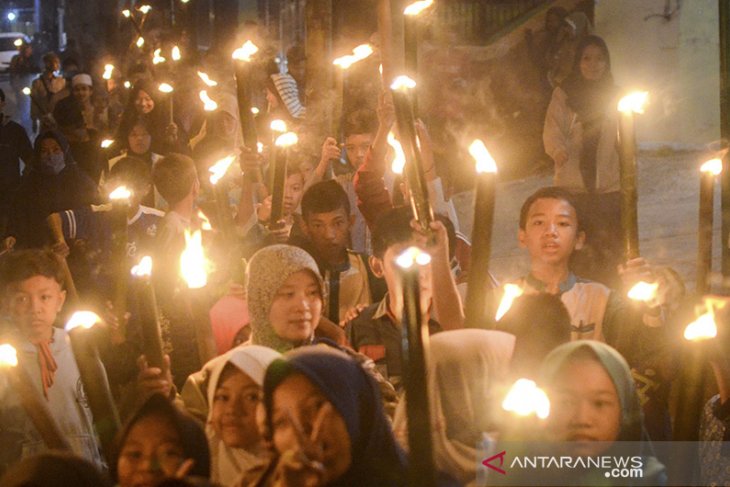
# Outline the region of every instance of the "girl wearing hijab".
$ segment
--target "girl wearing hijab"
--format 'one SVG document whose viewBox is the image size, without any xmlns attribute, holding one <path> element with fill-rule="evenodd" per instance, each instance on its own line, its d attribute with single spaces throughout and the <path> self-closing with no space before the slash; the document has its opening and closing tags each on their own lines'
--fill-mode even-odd
<svg viewBox="0 0 730 487">
<path fill-rule="evenodd" d="M 285 359 L 275 360 L 267 370 L 264 382 L 264 405 L 266 412 L 266 427 L 268 439 L 272 442 L 275 458 L 264 471 L 250 472 L 242 481 L 241 486 L 296 485 L 325 486 L 400 486 L 406 484 L 406 461 L 404 453 L 397 444 L 382 408 L 377 386 L 361 366 L 342 352 L 324 347 L 306 347 L 289 353 Z"/>
<path fill-rule="evenodd" d="M 256 411 L 262 396 L 264 376 L 268 365 L 282 355 L 268 348 L 254 345 L 238 347 L 225 355 L 223 360 L 218 361 L 210 376 L 208 387 L 208 403 L 210 407 L 206 428 L 211 455 L 212 481 L 223 486 L 233 486 L 246 470 L 265 463 L 268 457 L 258 430 L 256 419 Z"/>
<path fill-rule="evenodd" d="M 119 487 L 131 487 L 141 485 L 156 485 L 165 478 L 187 476 L 209 478 L 211 469 L 208 445 L 202 426 L 194 419 L 176 408 L 167 398 L 159 393 L 151 396 L 131 418 L 119 435 L 115 454 L 110 465 L 110 474 Z"/>
<path fill-rule="evenodd" d="M 616 105 L 619 89 L 614 83 L 611 73 L 609 51 L 603 39 L 590 34 L 578 46 L 572 73 L 553 93 L 544 124 L 543 140 L 546 152 L 555 162 L 554 184 L 572 191 L 576 194 L 577 209 L 587 236 L 582 259 L 576 261 L 576 273 L 584 277 L 600 281 L 610 286 L 619 283 L 616 268 L 621 262 L 621 249 L 619 235 L 613 230 L 620 225 L 620 191 L 618 154 L 616 149 L 617 117 Z M 595 262 L 602 262 L 599 268 Z"/>
<path fill-rule="evenodd" d="M 494 413 L 496 388 L 506 378 L 516 338 L 506 332 L 474 329 L 465 329 L 439 333 L 431 337 L 427 377 L 435 465 L 438 469 L 454 478 L 462 485 L 470 485 L 476 481 L 478 464 L 476 460 L 479 453 L 476 446 L 483 438 L 483 434 L 491 434 L 497 430 Z M 398 403 L 393 427 L 400 444 L 407 445 L 407 419 L 405 402 L 407 398 Z"/>
<path fill-rule="evenodd" d="M 96 185 L 76 164 L 70 153 L 68 141 L 59 131 L 49 131 L 40 135 L 35 141 L 33 164 L 24 172 L 18 192 L 15 196 L 10 225 L 10 234 L 17 239 L 17 246 L 23 248 L 39 248 L 50 242 L 50 235 L 45 219 L 52 213 L 100 202 Z"/>
<path fill-rule="evenodd" d="M 571 442 L 566 445 L 568 455 L 594 456 L 616 454 L 642 456 L 643 475 L 638 485 L 663 485 L 667 482 L 664 468 L 653 455 L 653 450 L 643 424 L 643 417 L 635 384 L 628 365 L 623 357 L 614 349 L 604 343 L 588 340 L 579 340 L 562 345 L 551 352 L 543 363 L 541 370 L 542 381 L 551 403 L 550 415 L 547 419 L 545 431 L 547 440 L 553 442 Z M 581 475 L 559 473 L 565 476 L 566 485 L 582 485 L 601 484 L 606 481 L 605 473 L 588 469 Z M 639 447 L 623 445 L 619 442 L 632 442 Z"/>
</svg>

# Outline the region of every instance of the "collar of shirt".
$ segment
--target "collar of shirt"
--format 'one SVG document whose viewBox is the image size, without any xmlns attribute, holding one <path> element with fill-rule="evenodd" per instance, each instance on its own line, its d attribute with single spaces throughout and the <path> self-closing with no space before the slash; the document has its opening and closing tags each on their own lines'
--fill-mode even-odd
<svg viewBox="0 0 730 487">
<path fill-rule="evenodd" d="M 559 294 L 562 294 L 572 289 L 577 282 L 577 278 L 571 271 L 565 280 L 559 284 Z M 539 292 L 546 292 L 546 285 L 531 274 L 528 274 L 525 278 L 525 283 Z"/>
</svg>

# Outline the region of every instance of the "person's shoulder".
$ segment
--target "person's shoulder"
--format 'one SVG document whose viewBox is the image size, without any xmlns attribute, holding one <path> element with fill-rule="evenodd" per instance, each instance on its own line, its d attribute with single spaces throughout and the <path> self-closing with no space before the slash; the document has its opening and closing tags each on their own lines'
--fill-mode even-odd
<svg viewBox="0 0 730 487">
<path fill-rule="evenodd" d="M 165 212 L 162 211 L 155 208 L 150 207 L 142 205 L 140 207 L 142 215 L 148 218 L 153 219 L 161 219 L 165 217 Z"/>
</svg>

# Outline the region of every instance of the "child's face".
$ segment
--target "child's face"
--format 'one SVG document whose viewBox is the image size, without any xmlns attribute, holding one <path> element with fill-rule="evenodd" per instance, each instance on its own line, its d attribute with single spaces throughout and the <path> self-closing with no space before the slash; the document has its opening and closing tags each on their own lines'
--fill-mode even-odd
<svg viewBox="0 0 730 487">
<path fill-rule="evenodd" d="M 283 381 L 273 393 L 272 432 L 274 446 L 280 455 L 288 451 L 313 451 L 318 458 L 309 458 L 321 462 L 324 468 L 323 477 L 318 485 L 326 485 L 339 478 L 349 469 L 352 461 L 351 441 L 344 420 L 327 399 L 312 383 L 309 379 L 300 374 L 293 374 Z M 297 428 L 292 421 L 297 421 L 310 445 L 301 445 L 297 432 Z M 313 433 L 317 418 L 321 423 L 318 434 Z M 326 411 L 321 409 L 328 404 Z"/>
<path fill-rule="evenodd" d="M 137 95 L 134 101 L 135 108 L 139 114 L 148 114 L 153 110 L 155 105 L 154 100 L 150 96 L 150 95 L 143 90 L 140 90 Z"/>
<path fill-rule="evenodd" d="M 302 173 L 297 173 L 287 177 L 285 185 L 283 208 L 285 214 L 289 215 L 295 212 L 299 205 L 303 196 L 304 190 L 304 179 Z"/>
<path fill-rule="evenodd" d="M 578 232 L 578 222 L 575 209 L 566 201 L 552 198 L 542 198 L 535 201 L 529 209 L 524 229 L 519 229 L 518 238 L 521 247 L 528 249 L 533 264 L 538 263 L 553 265 L 567 265 L 574 250 L 581 249 L 585 237 L 583 232 Z"/>
<path fill-rule="evenodd" d="M 561 368 L 553 385 L 549 390 L 551 409 L 546 425 L 550 440 L 572 442 L 578 455 L 599 455 L 618 439 L 621 426 L 621 406 L 615 385 L 601 363 L 589 357 L 577 357 L 570 360 Z"/>
<path fill-rule="evenodd" d="M 216 433 L 228 447 L 252 450 L 260 443 L 260 437 L 256 423 L 256 409 L 260 401 L 262 389 L 249 376 L 230 364 L 223 373 L 215 393 L 211 411 L 211 423 Z"/>
<path fill-rule="evenodd" d="M 166 418 L 155 416 L 148 416 L 137 421 L 130 431 L 121 450 L 117 466 L 119 487 L 136 487 L 142 485 L 155 485 L 167 477 L 172 477 L 185 459 L 184 451 L 181 445 L 181 438 L 171 422 Z"/>
<path fill-rule="evenodd" d="M 150 150 L 151 142 L 151 136 L 146 127 L 139 125 L 135 125 L 130 132 L 128 136 L 128 144 L 130 152 L 134 154 L 145 154 Z"/>
<path fill-rule="evenodd" d="M 6 304 L 12 319 L 23 335 L 32 342 L 49 340 L 52 335 L 52 328 L 58 314 L 61 310 L 65 301 L 66 293 L 55 279 L 40 275 L 37 275 L 10 286 Z"/>
<path fill-rule="evenodd" d="M 345 148 L 347 155 L 347 157 L 352 167 L 359 168 L 364 163 L 366 155 L 373 141 L 373 137 L 372 134 L 364 133 L 366 134 L 357 134 L 349 135 L 345 140 Z"/>
<path fill-rule="evenodd" d="M 309 270 L 302 270 L 291 275 L 278 290 L 272 302 L 269 314 L 269 320 L 275 332 L 280 338 L 292 342 L 300 342 L 308 339 L 312 336 L 321 316 L 322 302 L 322 296 L 318 283 Z"/>
<path fill-rule="evenodd" d="M 350 240 L 350 215 L 347 215 L 343 207 L 334 211 L 323 213 L 316 213 L 308 214 L 305 223 L 305 231 L 315 250 L 322 258 L 329 262 L 337 261 L 342 258 L 342 254 L 346 251 Z"/>
</svg>

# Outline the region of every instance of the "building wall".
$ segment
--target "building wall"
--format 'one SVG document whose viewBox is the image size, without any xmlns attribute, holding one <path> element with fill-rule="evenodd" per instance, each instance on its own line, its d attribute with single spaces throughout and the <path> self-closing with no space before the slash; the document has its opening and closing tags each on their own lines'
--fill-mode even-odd
<svg viewBox="0 0 730 487">
<path fill-rule="evenodd" d="M 680 9 L 668 20 L 660 16 L 649 16 L 663 13 L 667 2 L 663 0 L 599 0 L 595 9 L 595 31 L 606 40 L 611 52 L 612 70 L 617 83 L 624 88 L 640 88 L 650 91 L 650 105 L 637 124 L 637 137 L 642 145 L 649 148 L 667 146 L 677 148 L 697 147 L 719 139 L 719 34 L 717 2 L 713 0 L 670 1 L 670 8 L 674 9 L 679 3 Z"/>
</svg>

